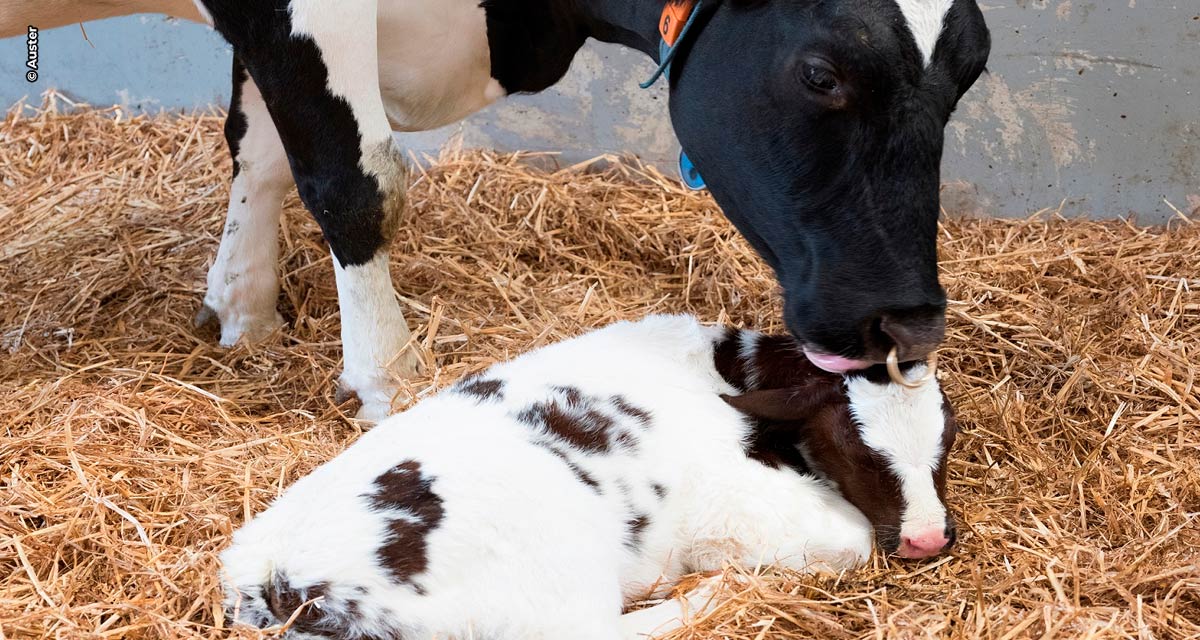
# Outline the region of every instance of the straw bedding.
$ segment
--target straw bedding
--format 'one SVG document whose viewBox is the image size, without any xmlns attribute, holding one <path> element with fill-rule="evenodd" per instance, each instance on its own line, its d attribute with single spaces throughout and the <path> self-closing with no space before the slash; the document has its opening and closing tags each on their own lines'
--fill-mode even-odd
<svg viewBox="0 0 1200 640">
<path fill-rule="evenodd" d="M 40 113 L 9 116 L 0 127 L 0 634 L 4 637 L 224 637 L 215 559 L 233 529 L 290 483 L 352 442 L 362 431 L 332 399 L 339 355 L 338 315 L 329 254 L 293 195 L 286 204 L 280 307 L 290 326 L 259 345 L 220 349 L 211 330 L 190 325 L 220 233 L 230 170 L 217 115 L 146 120 L 110 111 L 60 112 L 52 107 Z M 1060 219 L 1044 212 L 1021 221 L 948 220 L 941 229 L 942 274 L 952 300 L 942 370 L 965 432 L 952 456 L 950 495 L 961 521 L 962 539 L 949 557 L 922 564 L 876 558 L 869 568 L 838 578 L 812 578 L 765 570 L 746 587 L 731 585 L 719 610 L 672 638 L 1200 638 L 1200 395 L 1200 226 L 1181 216 L 1169 229 Z M 498 360 L 608 322 L 649 312 L 688 311 L 709 319 L 779 330 L 778 296 L 771 276 L 708 200 L 633 162 L 548 172 L 532 169 L 521 155 L 455 151 L 413 177 L 410 210 L 392 250 L 392 270 L 408 319 L 427 355 L 427 373 L 408 388 L 419 396 Z"/>
</svg>

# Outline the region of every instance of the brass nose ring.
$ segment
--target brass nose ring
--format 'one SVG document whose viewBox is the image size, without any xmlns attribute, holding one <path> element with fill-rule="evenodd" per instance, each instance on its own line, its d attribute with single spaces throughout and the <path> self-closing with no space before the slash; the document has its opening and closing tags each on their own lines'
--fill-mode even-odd
<svg viewBox="0 0 1200 640">
<path fill-rule="evenodd" d="M 898 346 L 893 346 L 888 355 L 886 360 L 886 364 L 889 376 L 894 383 L 913 389 L 919 388 L 934 378 L 937 370 L 937 360 L 936 351 L 931 352 L 927 359 L 927 369 L 924 375 L 920 378 L 916 380 L 910 380 L 906 378 L 899 368 L 898 353 Z"/>
</svg>

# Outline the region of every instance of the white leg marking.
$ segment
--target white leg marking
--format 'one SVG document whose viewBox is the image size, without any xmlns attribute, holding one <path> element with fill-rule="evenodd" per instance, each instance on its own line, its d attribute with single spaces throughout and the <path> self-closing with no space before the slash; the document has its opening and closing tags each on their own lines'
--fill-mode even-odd
<svg viewBox="0 0 1200 640">
<path fill-rule="evenodd" d="M 944 26 L 944 20 L 954 0 L 896 0 L 901 10 L 926 65 L 930 63 L 936 45 Z"/>
<path fill-rule="evenodd" d="M 393 375 L 406 376 L 416 372 L 421 364 L 415 345 L 401 354 L 411 335 L 396 299 L 388 269 L 388 252 L 382 249 L 366 264 L 342 268 L 337 260 L 333 259 L 341 313 L 341 329 L 344 357 L 344 370 L 340 378 L 342 388 L 356 393 L 363 404 L 357 417 L 367 420 L 377 421 L 390 414 L 390 403 L 396 387 Z"/>
<path fill-rule="evenodd" d="M 351 108 L 360 136 L 360 167 L 378 180 L 383 196 L 383 215 L 387 221 L 396 221 L 404 205 L 405 190 L 403 157 L 395 145 L 380 93 L 377 39 L 377 1 L 331 2 L 327 0 L 292 0 L 290 7 L 293 35 L 311 38 L 319 48 L 328 73 L 327 86 L 331 94 L 343 98 Z M 392 375 L 408 376 L 417 370 L 420 360 L 414 349 L 400 353 L 411 335 L 394 294 L 388 268 L 388 253 L 384 244 L 368 263 L 343 268 L 334 257 L 342 325 L 344 371 L 340 380 L 342 390 L 355 392 L 363 403 L 357 417 L 375 421 L 389 414 L 391 398 L 396 388 Z M 385 243 L 391 234 L 384 232 Z"/>
<path fill-rule="evenodd" d="M 205 305 L 221 322 L 221 346 L 231 346 L 243 338 L 253 341 L 264 337 L 284 322 L 276 310 L 279 287 L 277 269 L 279 253 L 278 230 L 282 199 L 293 182 L 284 149 L 260 95 L 252 80 L 247 79 L 243 86 L 242 109 L 247 119 L 247 130 L 241 141 L 238 156 L 240 170 L 232 185 L 226 223 L 214 263 L 208 272 Z"/>
</svg>

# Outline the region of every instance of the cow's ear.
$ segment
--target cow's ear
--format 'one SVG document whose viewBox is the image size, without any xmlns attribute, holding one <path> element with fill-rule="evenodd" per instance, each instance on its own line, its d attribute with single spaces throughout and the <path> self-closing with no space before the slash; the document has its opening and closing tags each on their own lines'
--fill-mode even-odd
<svg viewBox="0 0 1200 640">
<path fill-rule="evenodd" d="M 750 391 L 736 396 L 722 395 L 722 399 L 732 407 L 751 417 L 777 421 L 804 421 L 809 419 L 820 409 L 838 399 L 839 395 L 836 387 L 827 383 L 811 384 L 796 387 Z"/>
</svg>

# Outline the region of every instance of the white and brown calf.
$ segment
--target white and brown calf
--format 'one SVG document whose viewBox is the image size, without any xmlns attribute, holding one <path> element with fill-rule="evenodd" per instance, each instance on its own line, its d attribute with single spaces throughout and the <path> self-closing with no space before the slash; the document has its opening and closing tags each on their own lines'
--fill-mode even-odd
<svg viewBox="0 0 1200 640">
<path fill-rule="evenodd" d="M 266 628 L 293 619 L 289 630 L 298 636 L 355 638 L 620 639 L 665 631 L 685 614 L 675 601 L 623 616 L 623 604 L 689 572 L 773 564 L 804 570 L 852 569 L 868 557 L 874 536 L 884 550 L 915 558 L 939 553 L 953 541 L 953 527 L 943 502 L 945 464 L 956 422 L 935 380 L 914 388 L 822 372 L 810 364 L 791 339 L 704 325 L 687 316 L 652 316 L 637 322 L 623 322 L 501 363 L 383 422 L 338 456 L 292 486 L 269 508 L 237 531 L 223 556 L 228 609 L 239 621 Z"/>
</svg>

